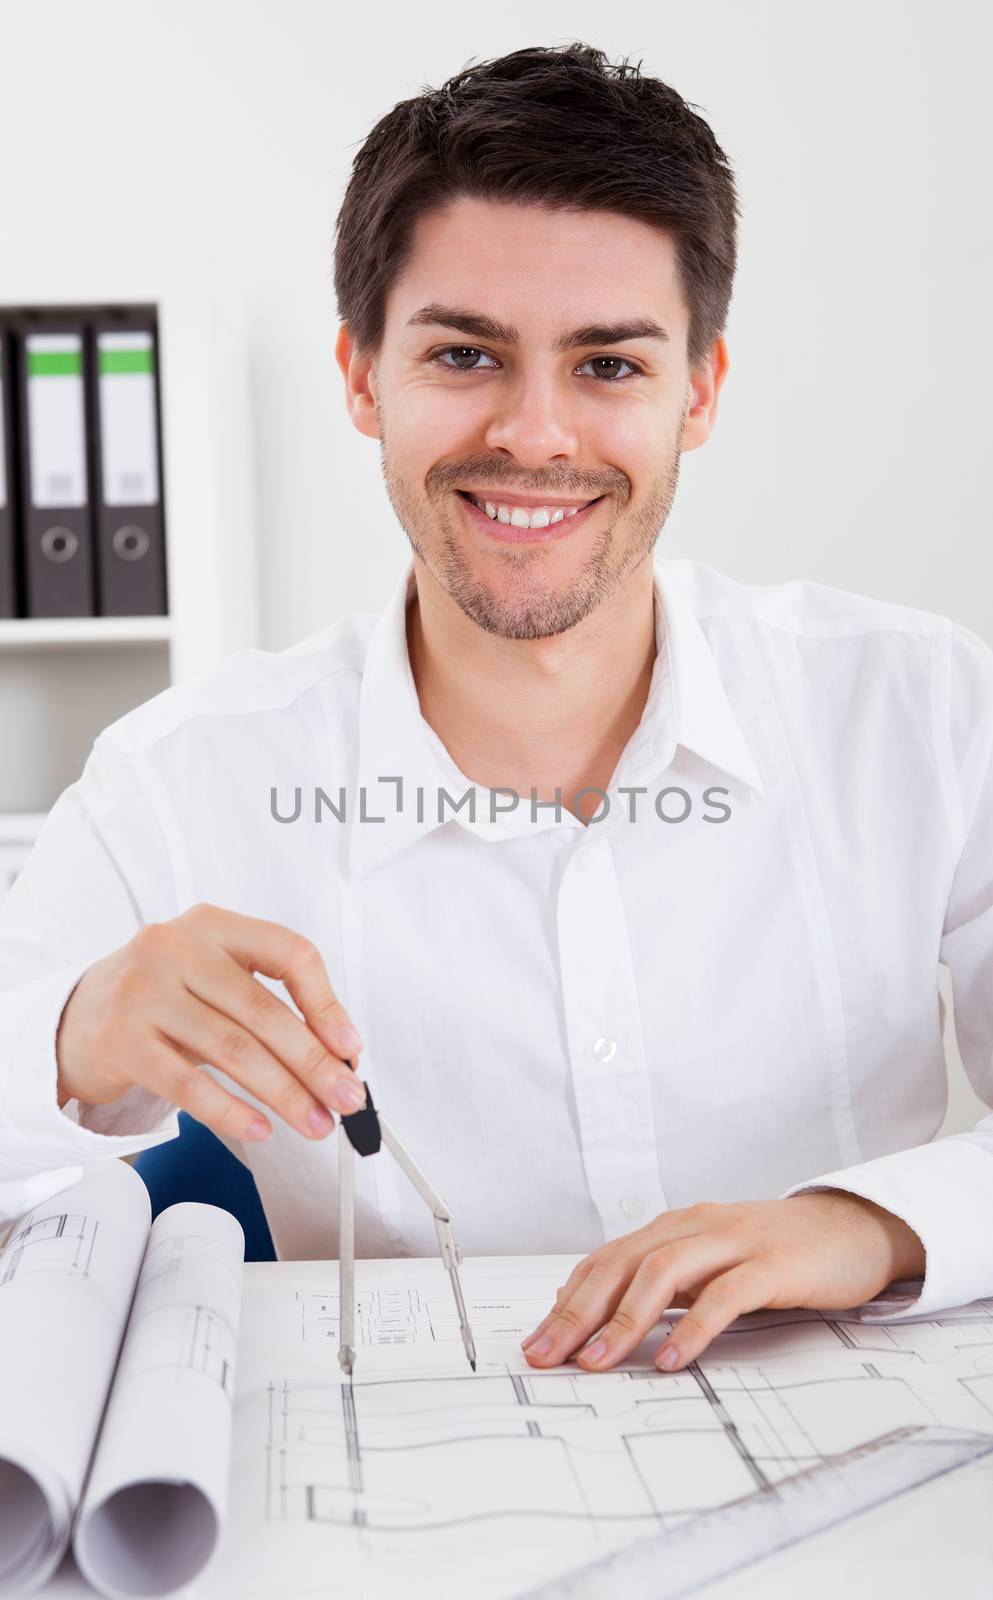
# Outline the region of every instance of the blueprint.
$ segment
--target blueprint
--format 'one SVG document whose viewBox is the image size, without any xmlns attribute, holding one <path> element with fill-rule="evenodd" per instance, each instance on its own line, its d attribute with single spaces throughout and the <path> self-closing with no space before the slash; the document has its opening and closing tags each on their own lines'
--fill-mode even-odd
<svg viewBox="0 0 993 1600">
<path fill-rule="evenodd" d="M 679 1313 L 664 1321 L 618 1370 L 586 1375 L 572 1365 L 540 1373 L 528 1367 L 518 1344 L 548 1309 L 577 1257 L 496 1258 L 467 1260 L 462 1277 L 480 1361 L 474 1375 L 465 1362 L 449 1283 L 439 1260 L 357 1262 L 357 1360 L 351 1383 L 338 1370 L 336 1264 L 302 1262 L 298 1281 L 245 1289 L 241 1319 L 230 1517 L 211 1577 L 210 1595 L 355 1596 L 511 1598 L 654 1535 L 679 1540 L 685 1594 L 706 1577 L 707 1520 L 766 1503 L 778 1485 L 810 1484 L 839 1498 L 824 1527 L 859 1513 L 856 1482 L 880 1484 L 865 1448 L 887 1441 L 881 1456 L 895 1488 L 925 1495 L 931 1456 L 936 1474 L 993 1452 L 993 1300 L 932 1317 L 880 1324 L 853 1313 L 769 1312 L 742 1317 L 684 1372 L 664 1376 L 652 1364 L 653 1351 Z M 741 1548 L 760 1559 L 763 1535 L 754 1517 Z"/>
<path fill-rule="evenodd" d="M 244 1245 L 240 1223 L 223 1209 L 188 1201 L 169 1206 L 152 1221 L 149 1194 L 138 1173 L 123 1161 L 109 1160 L 89 1166 L 79 1180 L 19 1218 L 0 1250 L 0 1594 L 24 1595 L 56 1571 L 70 1541 L 78 1567 L 92 1587 L 109 1596 L 168 1592 L 204 1567 L 215 1549 L 227 1501 Z"/>
</svg>

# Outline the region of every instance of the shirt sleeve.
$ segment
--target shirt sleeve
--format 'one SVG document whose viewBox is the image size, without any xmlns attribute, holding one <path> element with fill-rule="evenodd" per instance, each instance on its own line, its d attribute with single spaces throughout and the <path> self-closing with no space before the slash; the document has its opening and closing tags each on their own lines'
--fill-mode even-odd
<svg viewBox="0 0 993 1600">
<path fill-rule="evenodd" d="M 968 628 L 946 621 L 934 640 L 932 714 L 935 758 L 943 786 L 954 867 L 937 959 L 949 968 L 956 1036 L 965 1070 L 978 1097 L 993 1108 L 993 650 Z M 793 1186 L 780 1198 L 817 1189 L 840 1189 L 872 1201 L 901 1218 L 918 1234 L 926 1250 L 925 1277 L 892 1285 L 862 1311 L 865 1319 L 923 1315 L 993 1295 L 993 1115 L 984 1117 L 969 1131 L 884 1156 Z"/>
<path fill-rule="evenodd" d="M 178 1108 L 136 1084 L 114 1103 L 94 1107 L 72 1099 L 60 1110 L 57 1098 L 56 1032 L 64 1006 L 81 976 L 94 962 L 126 943 L 144 923 L 177 915 L 169 854 L 138 756 L 117 745 L 105 731 L 95 742 L 80 778 L 63 792 L 47 815 L 30 854 L 0 909 L 0 1222 L 15 1217 L 80 1179 L 84 1165 L 113 1156 L 127 1155 L 178 1136 Z"/>
</svg>

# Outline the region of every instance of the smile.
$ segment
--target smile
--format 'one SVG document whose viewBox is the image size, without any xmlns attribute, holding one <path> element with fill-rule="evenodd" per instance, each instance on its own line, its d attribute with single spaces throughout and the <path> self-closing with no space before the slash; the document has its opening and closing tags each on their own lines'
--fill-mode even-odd
<svg viewBox="0 0 993 1600">
<path fill-rule="evenodd" d="M 469 518 L 477 527 L 482 526 L 491 535 L 506 542 L 541 542 L 563 537 L 575 531 L 603 497 L 598 497 L 585 503 L 568 506 L 550 504 L 530 506 L 503 504 L 497 499 L 475 495 L 459 489 L 456 493 L 466 507 Z"/>
</svg>

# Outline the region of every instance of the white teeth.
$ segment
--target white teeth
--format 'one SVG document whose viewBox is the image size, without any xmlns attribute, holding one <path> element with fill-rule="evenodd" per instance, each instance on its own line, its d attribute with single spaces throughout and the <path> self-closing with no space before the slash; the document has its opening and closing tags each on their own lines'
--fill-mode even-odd
<svg viewBox="0 0 993 1600">
<path fill-rule="evenodd" d="M 492 520 L 496 520 L 503 524 L 524 528 L 542 528 L 561 521 L 565 517 L 574 516 L 582 507 L 578 506 L 567 508 L 546 506 L 538 507 L 505 506 L 488 500 L 481 502 L 474 496 L 470 496 L 474 504 Z"/>
</svg>

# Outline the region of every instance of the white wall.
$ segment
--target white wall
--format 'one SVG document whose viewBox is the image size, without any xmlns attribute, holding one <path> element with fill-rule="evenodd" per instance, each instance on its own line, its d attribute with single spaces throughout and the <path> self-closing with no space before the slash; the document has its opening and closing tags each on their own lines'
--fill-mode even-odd
<svg viewBox="0 0 993 1600">
<path fill-rule="evenodd" d="M 163 282 L 212 285 L 243 305 L 250 329 L 264 644 L 280 648 L 346 610 L 378 610 L 408 548 L 380 485 L 378 448 L 350 428 L 332 355 L 336 323 L 330 276 L 334 218 L 355 149 L 383 110 L 476 59 L 523 46 L 582 38 L 668 79 L 709 118 L 737 173 L 742 204 L 741 261 L 729 328 L 731 368 L 712 441 L 684 459 L 679 494 L 659 552 L 695 555 L 752 582 L 804 576 L 939 610 L 993 638 L 988 500 L 991 240 L 988 196 L 991 112 L 980 82 L 993 35 L 993 8 L 979 0 L 836 0 L 824 7 L 779 0 L 631 0 L 605 8 L 601 0 L 510 0 L 486 10 L 455 3 L 347 5 L 295 0 L 44 0 L 0 0 L 1 303 L 61 256 L 70 298 L 75 264 L 105 260 L 112 275 L 161 273 Z"/>
</svg>

